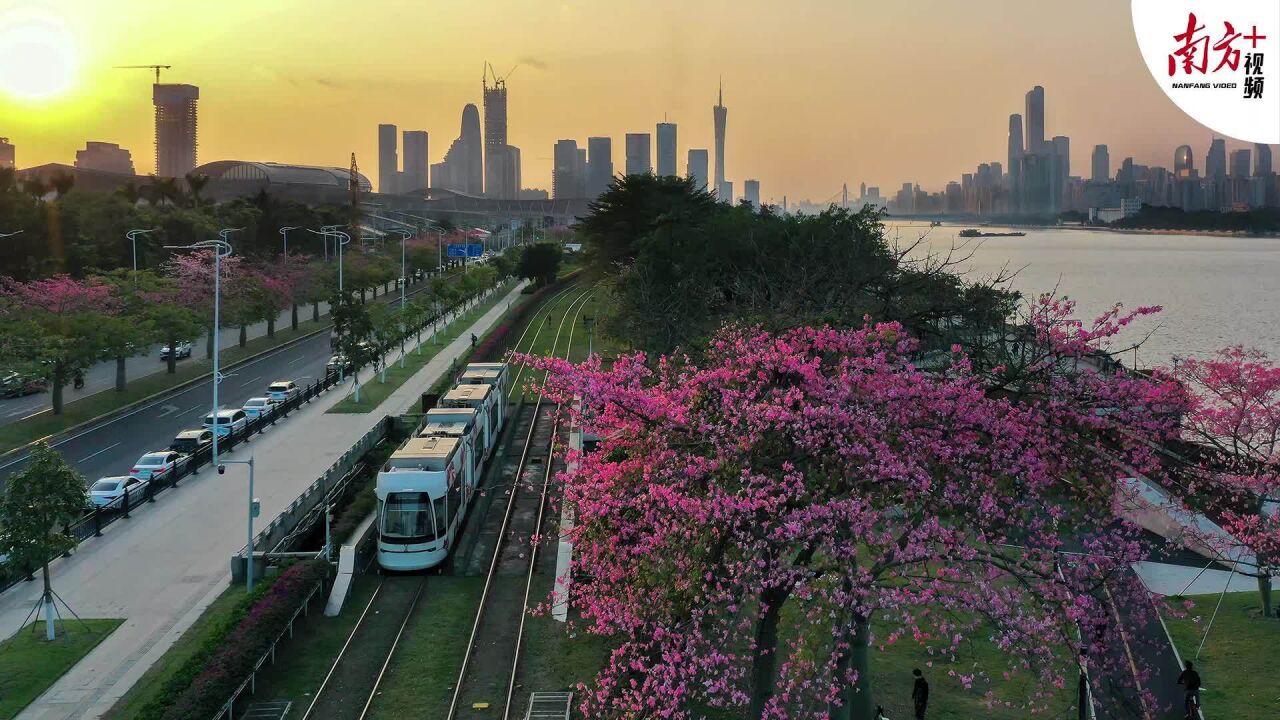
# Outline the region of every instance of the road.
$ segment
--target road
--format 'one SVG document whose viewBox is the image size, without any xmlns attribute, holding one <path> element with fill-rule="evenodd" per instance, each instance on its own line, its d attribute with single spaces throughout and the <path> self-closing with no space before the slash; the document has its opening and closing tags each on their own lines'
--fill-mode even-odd
<svg viewBox="0 0 1280 720">
<path fill-rule="evenodd" d="M 207 380 L 164 396 L 127 414 L 100 422 L 52 445 L 91 483 L 102 476 L 127 474 L 133 463 L 146 452 L 167 448 L 176 434 L 182 430 L 199 428 L 204 416 L 211 411 L 212 379 Z M 224 407 L 241 407 L 247 398 L 264 395 L 267 384 L 277 380 L 288 379 L 307 384 L 322 376 L 330 354 L 329 333 L 321 333 L 289 347 L 276 350 L 227 371 L 219 392 L 219 404 Z M 0 492 L 4 492 L 6 478 L 25 464 L 27 458 L 23 455 L 0 463 Z M 379 296 L 379 301 L 399 302 L 398 292 Z M 409 293 L 419 292 L 427 286 L 421 283 Z M 47 402 L 47 396 L 36 396 Z"/>
</svg>

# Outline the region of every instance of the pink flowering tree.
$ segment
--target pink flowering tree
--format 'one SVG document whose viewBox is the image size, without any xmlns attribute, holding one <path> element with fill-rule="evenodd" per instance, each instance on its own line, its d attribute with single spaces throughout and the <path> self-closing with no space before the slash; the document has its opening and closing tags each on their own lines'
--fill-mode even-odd
<svg viewBox="0 0 1280 720">
<path fill-rule="evenodd" d="M 298 303 L 319 299 L 319 284 L 318 269 L 310 256 L 292 253 L 278 255 L 263 271 L 279 281 L 284 287 L 277 294 L 283 297 L 287 296 L 288 303 L 291 307 L 291 327 L 295 332 L 298 328 Z"/>
<path fill-rule="evenodd" d="M 916 366 L 917 344 L 896 324 L 869 324 L 861 329 L 799 328 L 772 335 L 756 328 L 726 327 L 699 358 L 622 356 L 607 370 L 595 359 L 576 366 L 554 358 L 516 357 L 550 373 L 541 390 L 602 439 L 596 451 L 571 457 L 573 470 L 561 474 L 566 500 L 575 504 L 573 582 L 553 600 L 569 602 L 588 632 L 610 637 L 614 647 L 606 666 L 584 692 L 583 714 L 598 718 L 693 718 L 704 708 L 746 710 L 750 718 L 871 718 L 879 692 L 870 683 L 876 653 L 897 643 L 915 643 L 944 660 L 970 640 L 993 642 L 1010 659 L 1004 673 L 1034 673 L 1042 690 L 1024 701 L 1029 711 L 1043 706 L 1053 689 L 1075 684 L 1082 651 L 1103 671 L 1120 643 L 1113 607 L 1126 607 L 1125 623 L 1147 622 L 1154 609 L 1127 564 L 1150 555 L 1138 528 L 1116 517 L 1118 478 L 1161 471 L 1147 443 L 1174 434 L 1181 390 L 1165 377 L 1138 378 L 1095 368 L 1089 359 L 1136 314 L 1109 313 L 1089 327 L 1069 320 L 1070 304 L 1046 300 L 1033 304 L 1031 336 L 1049 351 L 1002 384 L 1000 367 L 977 376 L 958 346 L 944 364 L 927 371 Z M 954 681 L 996 700 L 990 672 L 953 672 Z"/>
<path fill-rule="evenodd" d="M 165 270 L 177 283 L 181 291 L 180 302 L 203 317 L 206 330 L 206 358 L 212 358 L 214 294 L 214 256 L 210 249 L 176 254 L 165 264 Z M 221 260 L 222 290 L 221 300 L 224 310 L 237 300 L 237 290 L 243 275 L 247 272 L 241 257 L 233 255 Z M 228 320 L 222 319 L 222 324 L 228 324 Z"/>
<path fill-rule="evenodd" d="M 52 408 L 54 414 L 61 414 L 63 407 L 63 387 L 77 371 L 82 371 L 105 356 L 110 339 L 107 334 L 113 325 L 106 320 L 118 312 L 119 304 L 109 285 L 96 280 L 80 281 L 65 275 L 56 275 L 46 279 L 22 282 L 5 279 L 0 294 L 0 351 L 30 374 L 48 379 L 51 384 Z"/>
<path fill-rule="evenodd" d="M 1208 360 L 1187 359 L 1176 364 L 1173 372 L 1189 389 L 1192 400 L 1184 421 L 1186 438 L 1193 443 L 1195 462 L 1188 481 L 1194 505 L 1215 520 L 1230 536 L 1200 538 L 1228 558 L 1253 558 L 1235 568 L 1257 577 L 1265 617 L 1275 617 L 1270 581 L 1280 563 L 1280 519 L 1276 513 L 1280 500 L 1280 368 L 1263 352 L 1237 346 L 1221 350 Z"/>
</svg>

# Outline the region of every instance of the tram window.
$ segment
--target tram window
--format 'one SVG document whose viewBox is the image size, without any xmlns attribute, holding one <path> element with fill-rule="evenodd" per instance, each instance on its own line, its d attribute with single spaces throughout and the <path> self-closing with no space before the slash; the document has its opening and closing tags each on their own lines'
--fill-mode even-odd
<svg viewBox="0 0 1280 720">
<path fill-rule="evenodd" d="M 389 494 L 384 505 L 382 535 L 391 538 L 411 538 L 416 541 L 429 540 L 436 538 L 433 528 L 430 497 L 425 493 L 403 492 Z"/>
<path fill-rule="evenodd" d="M 446 508 L 446 497 L 442 496 L 434 499 L 434 504 L 436 523 L 436 537 L 443 537 L 447 532 L 449 526 L 448 523 Z"/>
<path fill-rule="evenodd" d="M 448 517 L 447 521 L 451 526 L 461 507 L 461 483 L 455 483 L 449 490 L 448 499 Z"/>
</svg>

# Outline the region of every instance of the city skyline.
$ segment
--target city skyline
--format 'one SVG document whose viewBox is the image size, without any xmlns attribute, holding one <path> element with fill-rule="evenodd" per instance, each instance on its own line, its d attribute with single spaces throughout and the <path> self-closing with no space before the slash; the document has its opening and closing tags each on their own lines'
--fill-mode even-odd
<svg viewBox="0 0 1280 720">
<path fill-rule="evenodd" d="M 730 20 L 752 38 L 802 49 L 784 61 L 744 43 L 712 38 L 692 44 L 693 30 L 716 16 L 717 3 L 691 8 L 673 4 L 662 21 L 639 9 L 564 5 L 554 23 L 527 9 L 471 8 L 466 14 L 415 8 L 429 38 L 419 45 L 365 42 L 357 62 L 307 64 L 305 50 L 340 26 L 354 38 L 370 38 L 391 19 L 403 24 L 403 11 L 381 2 L 341 23 L 299 19 L 308 32 L 276 35 L 273 22 L 302 6 L 285 1 L 264 9 L 235 1 L 217 11 L 188 7 L 176 12 L 202 28 L 201 42 L 193 45 L 161 32 L 162 22 L 74 2 L 55 16 L 79 48 L 78 78 L 64 95 L 33 102 L 0 94 L 0 130 L 17 148 L 18 167 L 70 162 L 87 141 L 114 143 L 133 152 L 144 174 L 153 137 L 150 83 L 145 73 L 112 69 L 115 64 L 156 61 L 175 65 L 162 80 L 201 87 L 199 160 L 237 159 L 340 167 L 354 150 L 364 166 L 376 167 L 376 124 L 418 128 L 448 140 L 461 106 L 484 101 L 475 81 L 487 56 L 498 66 L 520 68 L 511 83 L 509 144 L 524 149 L 522 186 L 550 188 L 551 148 L 558 137 L 611 137 L 620 147 L 627 132 L 651 131 L 664 117 L 680 127 L 679 171 L 685 148 L 714 148 L 712 122 L 705 109 L 722 73 L 734 113 L 725 177 L 765 177 L 770 198 L 825 200 L 847 183 L 895 187 L 906 181 L 937 190 L 978 163 L 1002 158 L 1004 120 L 1030 86 L 1043 85 L 1053 99 L 1046 107 L 1044 126 L 1074 139 L 1070 166 L 1089 169 L 1094 145 L 1107 144 L 1114 164 L 1131 155 L 1138 164 L 1169 166 L 1171 149 L 1186 142 L 1202 157 L 1211 133 L 1174 108 L 1151 82 L 1132 38 L 1126 9 L 1094 0 L 1062 13 L 1014 7 L 992 27 L 977 14 L 942 6 L 923 25 L 910 11 L 876 8 L 878 20 L 938 39 L 933 53 L 965 52 L 971 59 L 942 79 L 912 76 L 893 59 L 903 51 L 853 24 L 851 11 L 835 3 L 811 2 L 799 11 L 783 12 L 762 3 L 754 21 Z M 1068 73 L 1051 59 L 1085 25 L 1099 41 Z M 216 39 L 237 36 L 237 71 L 210 54 Z M 998 32 L 1015 34 L 1008 46 L 969 52 L 971 38 Z M 584 38 L 585 27 L 635 28 L 634 37 Z M 1034 53 L 1017 28 L 1035 28 L 1044 51 Z M 439 162 L 448 142 L 431 143 L 431 163 Z M 130 48 L 117 43 L 117 32 L 130 22 Z M 474 33 L 500 16 L 507 21 L 491 33 Z M 965 121 L 936 122 L 959 109 Z M 1080 84 L 1095 71 L 1109 82 Z M 1228 154 L 1252 144 L 1228 142 Z M 553 109 L 574 102 L 572 114 Z M 518 30 L 547 26 L 545 34 Z M 611 82 L 622 71 L 629 83 Z M 570 35 L 580 42 L 557 44 Z"/>
</svg>

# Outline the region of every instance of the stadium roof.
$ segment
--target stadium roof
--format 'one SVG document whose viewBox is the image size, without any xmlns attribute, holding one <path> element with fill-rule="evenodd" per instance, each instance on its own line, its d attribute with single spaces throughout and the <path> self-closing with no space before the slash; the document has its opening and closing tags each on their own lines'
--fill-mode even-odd
<svg viewBox="0 0 1280 720">
<path fill-rule="evenodd" d="M 268 162 L 224 160 L 204 164 L 194 169 L 193 173 L 206 175 L 215 180 L 238 181 L 254 181 L 285 185 L 307 185 L 346 188 L 349 180 L 349 170 L 345 168 L 292 165 Z M 362 174 L 357 174 L 361 191 L 372 192 L 370 180 Z"/>
</svg>

